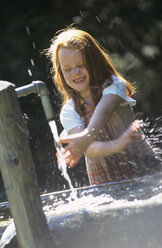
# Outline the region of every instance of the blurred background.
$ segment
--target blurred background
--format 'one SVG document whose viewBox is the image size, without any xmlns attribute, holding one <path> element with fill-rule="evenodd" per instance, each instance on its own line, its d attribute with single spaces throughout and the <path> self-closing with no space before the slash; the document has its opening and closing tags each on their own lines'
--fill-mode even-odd
<svg viewBox="0 0 162 248">
<path fill-rule="evenodd" d="M 18 1 L 6 0 L 1 3 L 0 28 L 0 80 L 12 82 L 16 88 L 30 83 L 35 80 L 40 80 L 46 83 L 50 92 L 50 98 L 54 110 L 59 133 L 62 129 L 59 120 L 59 113 L 60 99 L 52 81 L 50 73 L 50 64 L 48 60 L 41 52 L 50 46 L 50 41 L 57 31 L 64 28 L 72 23 L 76 23 L 78 27 L 87 31 L 97 39 L 108 51 L 116 67 L 130 82 L 135 83 L 137 90 L 135 97 L 138 102 L 134 109 L 137 117 L 145 120 L 149 120 L 150 126 L 153 119 L 157 122 L 161 120 L 162 108 L 162 4 L 161 0 L 136 0 L 132 1 L 126 0 L 115 1 L 111 0 L 45 0 L 30 0 Z M 39 97 L 35 95 L 30 96 L 19 99 L 22 112 L 27 123 L 29 131 L 29 139 L 39 183 L 41 193 L 56 191 L 68 188 L 67 183 L 61 175 L 57 167 L 52 135 L 45 117 Z M 68 171 L 75 187 L 79 187 L 89 184 L 83 158 L 76 167 Z M 0 187 L 3 188 L 2 179 L 0 175 Z M 5 193 L 1 193 L 1 198 L 5 197 Z"/>
</svg>

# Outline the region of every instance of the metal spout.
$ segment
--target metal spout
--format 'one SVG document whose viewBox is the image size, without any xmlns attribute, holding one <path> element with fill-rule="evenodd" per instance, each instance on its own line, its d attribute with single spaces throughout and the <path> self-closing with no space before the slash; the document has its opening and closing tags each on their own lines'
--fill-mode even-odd
<svg viewBox="0 0 162 248">
<path fill-rule="evenodd" d="M 50 121 L 54 119 L 54 114 L 51 103 L 50 102 L 49 95 L 49 91 L 45 83 L 41 81 L 33 81 L 32 83 L 15 89 L 16 92 L 18 97 L 21 97 L 29 95 L 35 93 L 33 94 L 38 94 L 40 96 L 41 100 L 44 110 L 47 120 Z"/>
</svg>

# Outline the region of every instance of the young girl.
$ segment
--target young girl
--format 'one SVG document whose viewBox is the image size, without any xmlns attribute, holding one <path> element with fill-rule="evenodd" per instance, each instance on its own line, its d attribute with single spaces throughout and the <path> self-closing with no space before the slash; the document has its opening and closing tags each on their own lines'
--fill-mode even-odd
<svg viewBox="0 0 162 248">
<path fill-rule="evenodd" d="M 137 102 L 131 97 L 135 91 L 134 87 L 116 71 L 107 53 L 95 39 L 91 35 L 86 32 L 73 27 L 70 27 L 56 34 L 47 53 L 51 60 L 53 67 L 54 82 L 63 97 L 63 105 L 60 116 L 61 122 L 65 130 L 69 136 L 59 141 L 63 143 L 69 143 L 65 148 L 64 155 L 68 164 L 73 167 L 84 153 L 86 157 L 86 163 L 90 184 L 99 184 L 113 181 L 117 181 L 143 175 L 147 172 L 146 164 L 148 160 L 155 158 L 155 154 L 149 142 L 140 130 L 140 137 L 136 132 L 140 127 L 134 123 L 131 125 L 134 120 L 134 115 L 132 108 Z M 124 152 L 119 152 L 125 148 Z M 122 134 L 127 129 L 123 136 Z M 134 138 L 138 136 L 138 139 Z"/>
</svg>

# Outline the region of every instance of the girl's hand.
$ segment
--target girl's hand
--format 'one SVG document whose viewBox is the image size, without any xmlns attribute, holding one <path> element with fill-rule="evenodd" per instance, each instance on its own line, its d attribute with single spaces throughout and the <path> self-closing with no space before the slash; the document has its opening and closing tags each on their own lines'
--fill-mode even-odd
<svg viewBox="0 0 162 248">
<path fill-rule="evenodd" d="M 142 136 L 142 135 L 139 131 L 142 124 L 142 122 L 138 120 L 137 120 L 133 122 L 119 138 L 118 140 L 121 145 L 121 148 L 119 144 L 119 146 L 121 150 L 123 150 L 137 138 L 141 138 Z"/>
<path fill-rule="evenodd" d="M 64 149 L 63 154 L 66 161 L 67 165 L 70 165 L 70 167 L 74 167 L 84 153 L 87 149 L 89 145 L 93 142 L 93 138 L 88 135 L 88 132 L 85 128 L 85 130 L 79 133 L 71 134 L 64 138 L 60 138 L 60 142 L 64 144 L 68 144 L 68 145 L 64 147 Z"/>
<path fill-rule="evenodd" d="M 69 165 L 70 167 L 74 167 L 81 157 L 82 155 L 80 151 L 76 146 L 74 141 L 70 139 L 65 139 L 67 140 L 60 140 L 60 142 L 65 143 L 69 143 L 68 145 L 64 147 L 63 156 L 66 162 L 67 166 Z"/>
</svg>

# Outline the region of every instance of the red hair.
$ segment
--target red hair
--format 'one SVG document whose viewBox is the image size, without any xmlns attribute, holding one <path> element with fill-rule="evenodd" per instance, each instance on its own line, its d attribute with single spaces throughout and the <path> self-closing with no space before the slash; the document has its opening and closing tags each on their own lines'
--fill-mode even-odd
<svg viewBox="0 0 162 248">
<path fill-rule="evenodd" d="M 63 98 L 63 105 L 68 99 L 72 98 L 75 106 L 76 111 L 78 112 L 80 116 L 84 116 L 84 110 L 82 106 L 78 100 L 79 96 L 78 92 L 77 92 L 66 84 L 65 80 L 62 73 L 59 62 L 58 55 L 59 48 L 62 47 L 81 50 L 83 57 L 84 62 L 87 69 L 89 73 L 90 79 L 90 83 L 91 95 L 96 106 L 102 95 L 102 86 L 106 79 L 108 79 L 108 85 L 112 84 L 112 76 L 114 75 L 122 77 L 126 84 L 128 96 L 131 96 L 135 91 L 134 86 L 131 84 L 118 73 L 114 67 L 108 54 L 102 46 L 88 33 L 82 30 L 73 27 L 69 27 L 66 29 L 62 30 L 57 33 L 51 41 L 50 49 L 46 50 L 46 54 L 50 59 L 53 65 L 51 70 L 55 84 Z"/>
</svg>

